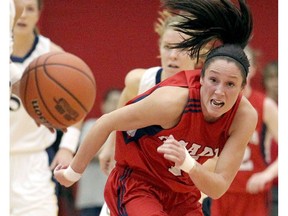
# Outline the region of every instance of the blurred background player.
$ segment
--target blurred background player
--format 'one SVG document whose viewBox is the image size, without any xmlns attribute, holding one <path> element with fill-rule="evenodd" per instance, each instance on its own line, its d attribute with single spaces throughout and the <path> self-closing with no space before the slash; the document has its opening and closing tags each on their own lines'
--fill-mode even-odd
<svg viewBox="0 0 288 216">
<path fill-rule="evenodd" d="M 227 192 L 223 196 L 216 200 L 212 200 L 211 209 L 211 215 L 214 216 L 228 215 L 239 216 L 269 216 L 270 208 L 270 190 L 273 179 L 278 176 L 278 159 L 269 165 L 267 161 L 267 146 L 265 144 L 265 137 L 264 128 L 266 128 L 276 141 L 278 138 L 278 111 L 276 103 L 272 99 L 253 89 L 250 84 L 251 78 L 255 75 L 257 67 L 257 52 L 248 46 L 245 49 L 246 54 L 250 62 L 249 75 L 248 74 L 247 84 L 244 90 L 244 95 L 247 97 L 258 113 L 258 121 L 256 129 L 246 149 L 242 163 L 238 172 Z"/>
<path fill-rule="evenodd" d="M 19 97 L 18 87 L 20 87 L 16 81 L 12 88 L 12 93 L 10 101 L 10 180 L 10 197 L 11 201 L 10 210 L 11 215 L 16 216 L 56 216 L 58 213 L 58 207 L 57 198 L 55 192 L 55 185 L 52 180 L 52 175 L 51 171 L 58 163 L 65 164 L 69 164 L 76 150 L 78 144 L 80 133 L 79 129 L 81 122 L 74 127 L 69 127 L 68 130 L 64 135 L 61 141 L 60 148 L 56 155 L 50 159 L 46 150 L 55 141 L 56 135 L 43 126 L 38 127 L 34 120 L 28 114 L 25 110 Z M 25 69 L 31 61 L 42 54 L 52 51 L 62 51 L 62 48 L 57 45 L 47 38 L 39 34 L 36 27 L 40 14 L 43 3 L 41 0 L 15 0 L 15 9 L 24 5 L 23 13 L 15 23 L 13 31 L 14 42 L 13 47 L 13 51 L 10 58 L 17 69 L 22 74 Z M 50 167 L 48 161 L 54 157 Z"/>
<path fill-rule="evenodd" d="M 97 153 L 89 164 L 82 177 L 77 185 L 76 199 L 75 201 L 76 209 L 79 210 L 79 216 L 98 216 L 104 203 L 104 189 L 107 178 L 107 176 L 101 171 L 98 157 Z M 118 104 L 121 93 L 121 89 L 111 88 L 106 93 L 103 98 L 101 105 L 101 109 L 103 114 L 108 113 L 116 109 Z M 85 136 L 97 119 L 96 118 L 86 119 L 82 126 L 80 141 L 82 142 Z"/>
<path fill-rule="evenodd" d="M 13 46 L 14 40 L 13 31 L 16 21 L 18 20 L 22 13 L 24 8 L 24 2 L 23 4 L 22 0 L 10 0 L 9 4 L 10 6 L 10 39 L 10 45 L 10 54 L 12 54 L 13 50 Z M 10 61 L 10 88 L 15 83 L 21 78 L 21 72 L 17 70 L 19 69 L 14 65 L 14 63 Z M 14 2 L 18 3 L 16 5 L 18 7 L 15 7 L 15 4 Z M 10 90 L 11 92 L 11 89 Z"/>
<path fill-rule="evenodd" d="M 266 64 L 263 71 L 263 82 L 265 90 L 266 95 L 271 98 L 278 104 L 278 61 L 274 60 L 276 61 L 271 61 Z"/>
<path fill-rule="evenodd" d="M 278 104 L 278 62 L 276 59 L 275 61 L 271 61 L 266 64 L 263 71 L 263 82 L 265 90 L 266 95 L 272 99 Z M 269 132 L 270 131 L 266 129 L 267 133 L 265 137 L 265 146 L 267 146 L 267 154 L 268 158 L 267 161 L 269 164 L 274 162 L 278 157 L 278 143 Z M 278 177 L 273 180 L 272 191 L 272 193 L 271 216 L 278 216 Z"/>
</svg>

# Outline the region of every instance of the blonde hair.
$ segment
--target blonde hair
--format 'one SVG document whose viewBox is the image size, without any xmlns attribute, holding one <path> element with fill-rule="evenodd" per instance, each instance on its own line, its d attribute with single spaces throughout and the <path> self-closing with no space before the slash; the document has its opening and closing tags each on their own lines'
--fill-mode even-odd
<svg viewBox="0 0 288 216">
<path fill-rule="evenodd" d="M 257 66 L 259 58 L 261 57 L 261 51 L 253 48 L 249 45 L 247 45 L 244 49 L 244 51 L 249 61 L 251 66 Z"/>
<path fill-rule="evenodd" d="M 159 16 L 157 20 L 154 24 L 154 30 L 159 36 L 159 42 L 161 42 L 163 36 L 167 29 L 172 29 L 174 28 L 174 24 L 178 23 L 184 20 L 184 18 L 183 17 L 178 15 L 174 15 L 167 11 L 168 10 L 164 10 L 157 13 L 159 13 Z"/>
</svg>

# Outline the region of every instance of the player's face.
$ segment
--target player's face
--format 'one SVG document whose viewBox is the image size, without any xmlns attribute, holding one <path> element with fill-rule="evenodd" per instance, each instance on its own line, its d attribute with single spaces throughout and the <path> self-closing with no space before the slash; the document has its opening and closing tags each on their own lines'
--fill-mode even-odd
<svg viewBox="0 0 288 216">
<path fill-rule="evenodd" d="M 209 121 L 213 121 L 219 118 L 225 113 L 230 110 L 235 103 L 239 94 L 243 89 L 243 78 L 241 74 L 241 71 L 237 65 L 233 62 L 229 62 L 224 59 L 214 59 L 206 69 L 204 77 L 201 77 L 201 82 L 200 80 L 202 86 L 200 91 L 201 97 L 201 104 L 203 112 L 205 119 Z"/>
<path fill-rule="evenodd" d="M 15 1 L 15 3 L 16 8 L 19 3 L 24 4 L 24 8 L 23 11 L 21 15 L 17 21 L 15 25 L 14 32 L 14 34 L 29 34 L 33 33 L 35 27 L 38 21 L 40 13 L 38 6 L 37 0 L 19 0 Z"/>
<path fill-rule="evenodd" d="M 160 48 L 161 62 L 163 69 L 167 75 L 167 77 L 171 76 L 183 70 L 190 70 L 194 69 L 195 63 L 195 61 L 191 60 L 191 59 L 185 51 L 181 51 L 178 49 L 173 49 L 171 48 L 171 44 L 178 43 L 182 41 L 183 41 L 184 34 L 182 34 L 172 29 L 167 29 L 163 35 L 162 40 L 160 44 Z"/>
<path fill-rule="evenodd" d="M 275 70 L 271 70 L 269 74 L 265 77 L 264 83 L 266 90 L 266 91 L 270 97 L 271 97 L 275 100 L 278 101 L 278 74 L 276 70 L 275 68 Z"/>
</svg>

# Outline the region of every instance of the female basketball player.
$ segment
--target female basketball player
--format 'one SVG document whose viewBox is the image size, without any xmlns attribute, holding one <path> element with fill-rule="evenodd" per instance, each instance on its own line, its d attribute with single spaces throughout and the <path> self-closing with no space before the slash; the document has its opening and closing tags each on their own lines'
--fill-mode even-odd
<svg viewBox="0 0 288 216">
<path fill-rule="evenodd" d="M 139 94 L 145 91 L 159 83 L 161 81 L 183 70 L 191 70 L 195 68 L 196 60 L 191 59 L 187 52 L 176 49 L 172 49 L 170 45 L 181 42 L 185 36 L 187 39 L 188 36 L 175 30 L 172 25 L 183 20 L 182 16 L 173 16 L 167 11 L 163 11 L 155 24 L 155 31 L 159 36 L 159 46 L 161 62 L 161 67 L 158 66 L 149 68 L 150 69 L 138 68 L 133 70 L 128 73 L 125 78 L 125 87 L 122 92 L 119 103 L 118 107 L 122 107 L 130 100 Z M 99 155 L 99 159 L 102 171 L 108 176 L 114 165 L 115 136 L 113 132 L 113 136 L 108 137 L 110 141 L 105 144 L 102 149 Z M 202 58 L 198 60 L 199 65 L 201 65 Z"/>
<path fill-rule="evenodd" d="M 105 198 L 112 215 L 203 215 L 199 201 L 201 191 L 213 198 L 219 198 L 226 191 L 233 179 L 240 165 L 247 143 L 255 128 L 257 120 L 257 113 L 249 102 L 242 95 L 249 69 L 249 62 L 243 50 L 250 37 L 252 26 L 252 18 L 249 10 L 243 1 L 239 0 L 240 10 L 229 1 L 189 0 L 179 1 L 165 0 L 165 6 L 177 10 L 184 11 L 185 22 L 176 24 L 178 30 L 191 36 L 174 47 L 178 48 L 187 49 L 192 57 L 199 56 L 199 52 L 203 46 L 212 40 L 218 39 L 224 44 L 212 50 L 207 56 L 202 71 L 183 71 L 163 81 L 151 89 L 132 100 L 124 107 L 101 117 L 92 128 L 69 166 L 59 165 L 54 171 L 56 179 L 63 185 L 68 187 L 78 180 L 91 159 L 100 148 L 112 131 L 117 130 L 115 158 L 116 166 L 109 175 L 105 190 Z M 202 167 L 203 162 L 216 155 L 220 155 L 213 173 Z"/>
<path fill-rule="evenodd" d="M 35 122 L 28 114 L 20 101 L 17 82 L 13 85 L 10 103 L 10 166 L 11 174 L 10 178 L 11 192 L 10 214 L 14 216 L 30 216 L 34 215 L 49 216 L 54 216 L 58 215 L 58 205 L 55 193 L 55 185 L 52 181 L 52 175 L 51 171 L 58 163 L 65 164 L 69 164 L 77 147 L 80 134 L 79 128 L 73 127 L 69 127 L 67 133 L 65 133 L 60 145 L 60 149 L 57 153 L 50 167 L 49 166 L 48 155 L 45 149 L 52 145 L 56 137 L 56 133 L 51 133 L 46 127 L 42 126 L 38 127 Z M 49 39 L 37 33 L 35 29 L 39 18 L 41 9 L 43 4 L 41 0 L 16 0 L 15 3 L 16 8 L 24 3 L 24 9 L 22 14 L 15 24 L 13 32 L 14 36 L 13 53 L 12 51 L 11 60 L 21 74 L 32 60 L 45 53 L 52 51 L 60 51 L 63 49 L 55 44 Z"/>
<path fill-rule="evenodd" d="M 159 36 L 159 48 L 162 67 L 152 67 L 147 69 L 141 68 L 134 69 L 127 74 L 125 80 L 125 87 L 122 93 L 118 107 L 123 107 L 130 100 L 154 86 L 163 80 L 185 69 L 188 70 L 193 70 L 196 64 L 201 65 L 203 59 L 201 58 L 197 63 L 196 59 L 191 59 L 187 52 L 176 49 L 172 49 L 171 45 L 182 41 L 189 36 L 177 31 L 173 28 L 173 24 L 185 20 L 180 16 L 174 16 L 166 10 L 160 12 L 160 16 L 155 24 L 154 30 Z M 107 142 L 104 144 L 99 156 L 100 165 L 103 172 L 108 176 L 115 164 L 114 158 L 115 148 L 115 138 L 116 134 L 114 131 L 109 137 Z M 106 205 L 102 206 L 101 216 L 107 215 L 108 210 Z"/>
<path fill-rule="evenodd" d="M 273 60 L 275 61 L 268 62 L 265 66 L 263 72 L 263 81 L 265 89 L 265 93 L 266 93 L 268 97 L 272 98 L 277 104 L 278 106 L 278 60 Z M 278 216 L 278 177 L 273 180 L 272 190 L 271 207 L 271 216 Z M 275 160 L 278 160 L 278 142 L 275 141 L 272 136 L 267 135 L 266 140 L 267 138 L 266 143 L 269 143 L 271 147 L 270 148 L 270 163 L 274 163 Z"/>
</svg>

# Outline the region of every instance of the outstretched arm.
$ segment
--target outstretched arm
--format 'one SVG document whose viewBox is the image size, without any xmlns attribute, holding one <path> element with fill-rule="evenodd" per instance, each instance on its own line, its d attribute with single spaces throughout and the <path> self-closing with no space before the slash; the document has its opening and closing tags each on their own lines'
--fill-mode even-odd
<svg viewBox="0 0 288 216">
<path fill-rule="evenodd" d="M 60 145 L 58 150 L 50 166 L 51 171 L 52 170 L 59 164 L 65 165 L 69 165 L 78 147 L 79 143 L 80 136 L 80 132 L 83 122 L 82 120 L 74 125 L 67 128 L 67 130 L 63 135 L 61 139 Z"/>
<path fill-rule="evenodd" d="M 118 107 L 119 108 L 123 107 L 128 101 L 132 99 L 138 95 L 139 84 L 142 76 L 145 71 L 145 69 L 134 69 L 127 74 L 125 78 L 125 86 L 122 92 L 119 100 Z M 98 156 L 101 170 L 104 174 L 109 175 L 109 174 L 113 168 L 115 163 L 114 159 L 115 151 L 115 147 L 116 133 L 114 130 L 110 135 L 106 142 L 103 146 Z"/>
<path fill-rule="evenodd" d="M 88 133 L 72 161 L 69 167 L 69 172 L 67 176 L 66 166 L 58 165 L 54 171 L 55 178 L 64 186 L 70 186 L 79 179 L 90 161 L 99 150 L 108 137 L 111 132 L 117 130 L 127 131 L 128 130 L 135 129 L 157 124 L 165 128 L 170 128 L 176 125 L 180 118 L 187 101 L 188 95 L 188 89 L 177 87 L 163 87 L 157 89 L 150 95 L 138 102 L 121 108 L 102 116 L 97 120 Z M 72 179 L 68 177 L 72 175 Z"/>
</svg>

